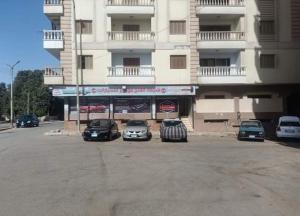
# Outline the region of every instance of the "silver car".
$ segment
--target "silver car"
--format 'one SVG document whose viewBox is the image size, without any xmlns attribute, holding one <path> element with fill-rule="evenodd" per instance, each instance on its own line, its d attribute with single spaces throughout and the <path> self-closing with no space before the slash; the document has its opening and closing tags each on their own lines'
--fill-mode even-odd
<svg viewBox="0 0 300 216">
<path fill-rule="evenodd" d="M 143 120 L 131 120 L 129 121 L 128 121 L 125 128 L 123 132 L 123 139 L 124 141 L 129 140 L 149 140 L 151 137 L 151 135 L 149 127 L 147 121 Z"/>
</svg>

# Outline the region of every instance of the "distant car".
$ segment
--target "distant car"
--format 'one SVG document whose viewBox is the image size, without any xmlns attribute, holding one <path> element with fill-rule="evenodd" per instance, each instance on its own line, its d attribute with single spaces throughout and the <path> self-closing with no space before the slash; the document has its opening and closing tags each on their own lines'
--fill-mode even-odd
<svg viewBox="0 0 300 216">
<path fill-rule="evenodd" d="M 163 120 L 160 126 L 160 137 L 162 142 L 175 140 L 187 142 L 187 129 L 183 122 L 181 120 L 177 119 L 165 119 L 167 120 Z"/>
<path fill-rule="evenodd" d="M 278 125 L 276 129 L 276 134 L 277 138 L 295 138 L 299 139 L 300 137 L 300 120 L 298 117 L 294 116 L 283 116 L 279 118 L 279 120 Z"/>
<path fill-rule="evenodd" d="M 125 128 L 123 132 L 123 139 L 124 141 L 129 140 L 148 140 L 151 138 L 151 134 L 147 121 L 143 120 L 132 120 L 128 121 Z"/>
<path fill-rule="evenodd" d="M 88 123 L 86 128 L 82 134 L 83 138 L 85 141 L 98 140 L 113 140 L 113 139 L 118 137 L 119 134 L 118 127 L 115 121 L 114 121 L 110 119 L 96 119 L 98 120 L 93 120 Z"/>
<path fill-rule="evenodd" d="M 39 125 L 39 121 L 38 117 L 34 114 L 26 114 L 19 116 L 16 120 L 16 126 L 17 128 L 24 127 L 38 127 Z"/>
<path fill-rule="evenodd" d="M 249 121 L 242 121 L 240 127 L 238 135 L 238 139 L 241 140 L 245 139 L 250 140 L 257 140 L 264 141 L 265 137 L 265 132 L 261 122 L 257 120 L 253 120 Z"/>
</svg>

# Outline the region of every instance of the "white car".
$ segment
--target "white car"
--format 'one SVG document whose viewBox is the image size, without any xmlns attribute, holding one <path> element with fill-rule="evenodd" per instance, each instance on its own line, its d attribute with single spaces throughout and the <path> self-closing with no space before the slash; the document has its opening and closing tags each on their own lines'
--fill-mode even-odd
<svg viewBox="0 0 300 216">
<path fill-rule="evenodd" d="M 276 129 L 276 134 L 277 138 L 300 138 L 300 120 L 298 117 L 294 116 L 282 116 L 284 117 L 280 117 L 279 120 L 278 125 Z"/>
</svg>

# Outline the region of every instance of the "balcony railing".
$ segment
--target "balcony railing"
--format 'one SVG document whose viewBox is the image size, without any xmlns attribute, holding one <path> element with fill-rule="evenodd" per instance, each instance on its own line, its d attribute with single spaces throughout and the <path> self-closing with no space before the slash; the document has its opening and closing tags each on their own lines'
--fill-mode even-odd
<svg viewBox="0 0 300 216">
<path fill-rule="evenodd" d="M 154 67 L 125 67 L 119 66 L 121 67 L 109 67 L 109 75 L 107 76 L 114 77 L 149 77 L 154 76 L 154 71 L 155 71 Z"/>
<path fill-rule="evenodd" d="M 197 39 L 200 41 L 240 41 L 245 40 L 245 34 L 244 32 L 230 31 L 209 31 L 205 32 L 199 32 L 197 35 Z"/>
<path fill-rule="evenodd" d="M 244 6 L 245 2 L 244 0 L 197 0 L 197 4 L 201 6 Z"/>
<path fill-rule="evenodd" d="M 62 5 L 62 1 L 64 0 L 44 0 L 44 5 Z"/>
<path fill-rule="evenodd" d="M 199 67 L 198 70 L 198 76 L 203 77 L 221 77 L 238 76 L 245 76 L 246 74 L 246 68 L 244 67 Z"/>
<path fill-rule="evenodd" d="M 153 32 L 149 32 L 131 31 L 133 32 L 127 31 L 114 31 L 112 32 L 108 32 L 108 38 L 109 40 L 126 41 L 147 41 L 154 40 L 155 35 Z"/>
<path fill-rule="evenodd" d="M 44 40 L 51 41 L 60 41 L 64 39 L 64 35 L 63 31 L 59 30 L 44 30 Z"/>
<path fill-rule="evenodd" d="M 63 68 L 46 68 L 44 74 L 44 76 L 49 77 L 59 77 L 63 76 Z"/>
<path fill-rule="evenodd" d="M 150 6 L 154 5 L 154 0 L 108 0 L 108 3 L 106 3 L 110 6 Z"/>
</svg>

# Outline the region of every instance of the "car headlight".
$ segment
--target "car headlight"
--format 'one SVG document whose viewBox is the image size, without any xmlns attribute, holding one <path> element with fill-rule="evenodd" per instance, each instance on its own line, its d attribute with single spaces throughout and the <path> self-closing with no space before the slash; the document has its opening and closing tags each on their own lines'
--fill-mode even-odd
<svg viewBox="0 0 300 216">
<path fill-rule="evenodd" d="M 260 136 L 261 135 L 265 134 L 263 132 L 259 132 Z"/>
<path fill-rule="evenodd" d="M 31 123 L 31 121 L 27 121 L 27 123 Z"/>
<path fill-rule="evenodd" d="M 246 132 L 245 131 L 241 131 L 241 134 L 246 134 Z"/>
</svg>

